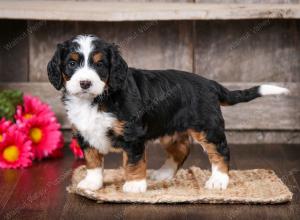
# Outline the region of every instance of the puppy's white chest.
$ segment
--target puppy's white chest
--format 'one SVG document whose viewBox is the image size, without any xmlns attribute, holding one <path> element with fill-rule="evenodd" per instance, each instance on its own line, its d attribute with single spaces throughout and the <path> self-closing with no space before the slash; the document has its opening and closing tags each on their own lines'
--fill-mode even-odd
<svg viewBox="0 0 300 220">
<path fill-rule="evenodd" d="M 68 99 L 65 103 L 68 117 L 72 124 L 74 124 L 86 141 L 93 147 L 97 148 L 100 152 L 104 154 L 108 153 L 111 146 L 110 140 L 107 136 L 107 131 L 112 128 L 114 123 L 116 119 L 113 114 L 99 111 L 97 105 L 93 106 L 91 105 L 91 101 L 74 97 L 68 97 Z"/>
</svg>

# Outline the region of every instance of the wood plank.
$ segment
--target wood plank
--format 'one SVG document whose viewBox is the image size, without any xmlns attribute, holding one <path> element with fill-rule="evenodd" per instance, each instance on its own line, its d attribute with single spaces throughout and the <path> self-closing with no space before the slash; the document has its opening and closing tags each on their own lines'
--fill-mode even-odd
<svg viewBox="0 0 300 220">
<path fill-rule="evenodd" d="M 2 33 L 0 36 L 0 82 L 7 82 L 12 81 L 14 82 L 27 81 L 28 77 L 28 42 L 27 21 L 8 21 L 0 20 L 0 33 Z"/>
<path fill-rule="evenodd" d="M 285 86 L 290 89 L 291 94 L 287 96 L 271 97 L 265 97 L 254 100 L 249 103 L 243 103 L 236 106 L 230 106 L 222 107 L 227 129 L 232 130 L 278 130 L 300 130 L 300 83 L 295 83 L 277 84 L 277 85 Z M 60 93 L 55 90 L 50 84 L 45 82 L 46 83 L 10 83 L 0 84 L 0 90 L 6 88 L 19 89 L 27 93 L 41 97 L 42 100 L 50 104 L 57 115 L 59 120 L 62 124 L 63 128 L 71 128 L 66 117 L 65 111 L 60 100 Z M 223 85 L 231 89 L 243 89 L 258 85 L 257 83 L 224 83 Z"/>
<path fill-rule="evenodd" d="M 190 20 L 229 19 L 243 19 L 274 18 L 286 19 L 295 18 L 300 18 L 300 5 L 296 4 L 206 4 L 184 3 L 180 3 L 138 2 L 140 3 L 132 2 L 98 2 L 92 1 L 88 3 L 79 1 L 77 2 L 71 1 L 15 1 L 3 0 L 0 4 L 0 18 L 5 19 L 62 20 L 89 21 L 130 21 L 153 20 Z"/>
<path fill-rule="evenodd" d="M 23 173 L 16 170 L 8 169 L 0 172 L 0 196 L 1 194 L 0 201 L 0 215 L 3 216 L 4 208 L 12 195 L 19 181 L 22 174 Z"/>
<path fill-rule="evenodd" d="M 214 21 L 196 22 L 195 35 L 195 72 L 218 81 L 223 82 L 229 81 L 246 82 L 262 82 L 266 81 L 279 82 L 300 82 L 300 75 L 298 70 L 300 69 L 300 22 L 296 20 L 274 20 L 264 19 L 266 20 L 236 21 Z"/>
<path fill-rule="evenodd" d="M 216 3 L 231 4 L 236 3 L 253 4 L 293 4 L 300 3 L 300 0 L 195 0 L 196 3 Z"/>
<path fill-rule="evenodd" d="M 253 131 L 245 130 L 226 130 L 226 134 L 227 140 L 229 144 L 283 144 L 295 144 L 300 143 L 300 131 L 287 130 L 283 131 L 275 130 L 276 129 L 272 130 L 251 130 Z"/>
<path fill-rule="evenodd" d="M 174 21 L 176 22 L 163 21 L 159 22 L 155 21 L 148 21 L 146 22 L 125 22 L 107 23 L 81 22 L 77 23 L 71 22 L 48 22 L 39 30 L 30 35 L 30 81 L 48 81 L 47 77 L 46 68 L 47 64 L 53 55 L 56 48 L 56 44 L 64 41 L 78 34 L 87 33 L 92 33 L 110 42 L 114 42 L 119 45 L 123 56 L 130 66 L 139 68 L 160 69 L 166 69 L 171 68 L 192 71 L 193 67 L 193 56 L 192 33 L 192 23 L 187 21 Z M 35 26 L 35 22 L 30 22 L 30 26 Z"/>
<path fill-rule="evenodd" d="M 70 182 L 70 178 L 72 173 L 72 159 L 66 160 L 61 158 L 59 159 L 54 159 L 42 162 L 37 162 L 30 168 L 23 170 L 22 175 L 10 199 L 4 208 L 2 216 L 6 219 L 25 219 L 32 218 L 33 212 L 36 219 L 59 219 L 65 201 L 66 193 L 66 186 Z"/>
<path fill-rule="evenodd" d="M 282 146 L 282 153 L 286 163 L 285 163 L 288 170 L 283 177 L 282 180 L 290 189 L 293 193 L 293 201 L 294 205 L 290 207 L 289 212 L 295 215 L 299 215 L 300 217 L 300 211 L 298 208 L 300 204 L 300 171 L 299 166 L 300 168 L 300 164 L 299 155 L 294 151 L 300 151 L 300 150 L 299 146 L 295 145 L 290 145 L 292 146 Z"/>
<path fill-rule="evenodd" d="M 263 145 L 258 146 L 256 145 L 246 145 L 242 146 L 231 147 L 231 157 L 235 161 L 237 168 L 241 170 L 248 169 L 269 169 L 274 170 L 280 178 L 287 171 L 284 165 L 286 161 L 282 156 L 281 147 L 280 145 L 272 145 L 272 147 L 267 147 Z M 268 216 L 264 219 L 293 219 L 293 214 L 285 212 L 287 207 L 284 203 L 283 205 L 279 204 L 274 210 L 274 206 L 268 205 L 258 206 L 255 213 L 250 209 L 242 205 L 239 212 L 234 212 L 231 217 L 234 219 L 239 219 L 244 218 L 241 216 L 250 216 L 250 220 L 251 219 L 259 218 L 259 216 Z"/>
</svg>

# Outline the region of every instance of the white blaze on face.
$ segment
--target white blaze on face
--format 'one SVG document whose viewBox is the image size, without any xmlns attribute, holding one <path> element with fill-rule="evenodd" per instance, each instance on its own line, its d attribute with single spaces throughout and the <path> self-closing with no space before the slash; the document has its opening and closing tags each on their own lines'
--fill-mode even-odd
<svg viewBox="0 0 300 220">
<path fill-rule="evenodd" d="M 69 93 L 73 95 L 82 96 L 90 96 L 94 97 L 103 93 L 105 85 L 105 84 L 100 78 L 95 69 L 91 68 L 88 62 L 92 52 L 94 48 L 93 41 L 96 38 L 91 36 L 85 35 L 79 35 L 73 42 L 79 43 L 79 47 L 77 51 L 78 53 L 83 55 L 83 62 L 75 71 L 71 78 L 66 84 L 66 88 Z M 90 81 L 91 83 L 91 87 L 87 89 L 82 89 L 80 85 L 80 81 Z"/>
</svg>

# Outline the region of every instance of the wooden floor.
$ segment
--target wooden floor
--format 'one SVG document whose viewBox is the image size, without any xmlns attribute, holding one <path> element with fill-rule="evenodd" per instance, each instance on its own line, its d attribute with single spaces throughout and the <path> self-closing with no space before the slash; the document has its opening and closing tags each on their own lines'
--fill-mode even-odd
<svg viewBox="0 0 300 220">
<path fill-rule="evenodd" d="M 74 195 L 68 194 L 65 188 L 70 182 L 71 170 L 84 162 L 74 160 L 72 155 L 68 151 L 63 159 L 48 160 L 35 164 L 32 168 L 21 170 L 0 170 L 0 219 L 119 219 L 205 219 L 250 219 L 254 220 L 263 219 L 300 219 L 300 145 L 242 145 L 240 146 L 231 146 L 231 165 L 232 169 L 243 169 L 262 168 L 273 169 L 282 180 L 289 186 L 290 190 L 294 192 L 294 198 L 291 203 L 279 205 L 220 205 L 198 204 L 156 205 L 130 204 L 99 204 L 84 198 Z M 191 154 L 184 166 L 196 165 L 206 169 L 210 167 L 205 155 L 198 145 L 192 146 Z M 163 162 L 164 156 L 161 150 L 158 146 L 149 146 L 149 168 L 158 168 Z M 121 165 L 121 155 L 113 154 L 106 157 L 105 164 L 107 168 L 115 168 Z"/>
</svg>

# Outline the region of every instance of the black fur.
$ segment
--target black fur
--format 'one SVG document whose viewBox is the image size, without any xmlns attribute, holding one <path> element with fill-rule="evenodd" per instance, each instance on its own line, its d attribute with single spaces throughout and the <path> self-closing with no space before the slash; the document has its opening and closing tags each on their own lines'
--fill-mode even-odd
<svg viewBox="0 0 300 220">
<path fill-rule="evenodd" d="M 95 50 L 98 50 L 105 55 L 102 67 L 96 70 L 100 78 L 108 79 L 108 92 L 95 98 L 93 104 L 104 105 L 108 112 L 112 113 L 121 121 L 126 121 L 123 135 L 116 135 L 111 131 L 107 134 L 110 138 L 114 146 L 123 148 L 128 153 L 128 159 L 130 163 L 135 163 L 141 159 L 144 151 L 146 141 L 167 135 L 171 135 L 175 132 L 183 132 L 189 129 L 193 129 L 200 132 L 205 132 L 207 141 L 216 145 L 219 153 L 224 157 L 225 161 L 229 162 L 229 149 L 226 142 L 224 121 L 220 107 L 220 103 L 231 105 L 243 102 L 249 101 L 260 96 L 258 92 L 258 87 L 254 87 L 246 90 L 238 91 L 230 91 L 214 81 L 205 78 L 195 74 L 176 70 L 145 70 L 132 68 L 128 68 L 126 63 L 119 53 L 116 46 L 107 43 L 99 39 L 95 41 Z M 48 69 L 49 79 L 56 89 L 60 89 L 63 85 L 61 76 L 59 76 L 59 72 L 63 72 L 71 76 L 71 72 L 67 65 L 61 66 L 61 63 L 67 63 L 67 55 L 62 56 L 58 51 L 48 65 Z M 66 54 L 70 53 L 76 45 L 65 42 L 68 45 Z M 82 136 L 78 135 L 79 140 L 85 146 L 87 141 L 82 140 Z M 59 57 L 63 62 L 60 62 Z"/>
<path fill-rule="evenodd" d="M 49 63 L 48 62 L 47 68 L 48 76 L 49 80 L 54 87 L 58 90 L 59 90 L 62 88 L 63 82 L 63 78 L 61 72 L 61 66 L 62 56 L 64 48 L 62 44 L 58 44 L 57 47 L 57 49 L 54 55 Z"/>
<path fill-rule="evenodd" d="M 127 64 L 120 55 L 120 54 L 117 47 L 118 46 L 112 45 L 108 48 L 109 53 L 110 65 L 110 72 L 108 85 L 109 85 L 111 91 L 115 91 L 114 92 L 122 88 L 123 85 L 125 80 L 126 80 L 128 67 Z"/>
</svg>

